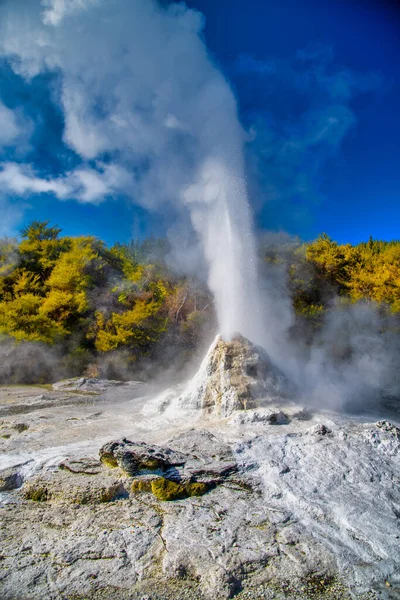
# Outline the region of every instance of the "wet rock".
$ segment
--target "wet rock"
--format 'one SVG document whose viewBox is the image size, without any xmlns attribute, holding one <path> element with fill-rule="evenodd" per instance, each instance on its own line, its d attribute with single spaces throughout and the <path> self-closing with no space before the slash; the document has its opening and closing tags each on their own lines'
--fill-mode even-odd
<svg viewBox="0 0 400 600">
<path fill-rule="evenodd" d="M 236 462 L 233 459 L 231 462 L 227 461 L 220 461 L 210 462 L 202 465 L 198 465 L 198 461 L 189 461 L 181 473 L 181 479 L 190 481 L 191 482 L 200 482 L 215 485 L 221 483 L 228 477 L 238 471 L 238 467 Z"/>
<path fill-rule="evenodd" d="M 228 444 L 224 443 L 208 430 L 202 429 L 194 429 L 194 428 L 174 437 L 168 441 L 168 446 L 187 455 L 205 460 L 213 459 L 214 460 L 232 460 L 233 456 L 232 449 Z"/>
<path fill-rule="evenodd" d="M 330 433 L 331 433 L 331 431 L 328 427 L 323 424 L 317 424 L 308 429 L 308 433 L 317 436 L 324 436 Z"/>
<path fill-rule="evenodd" d="M 181 453 L 168 448 L 147 444 L 143 442 L 132 442 L 125 439 L 118 441 L 113 441 L 106 444 L 100 449 L 100 460 L 106 465 L 110 467 L 120 467 L 127 474 L 131 476 L 136 475 L 139 471 L 146 470 L 154 471 L 159 470 L 164 471 L 172 467 L 179 465 L 183 465 L 187 460 L 187 456 Z"/>
<path fill-rule="evenodd" d="M 68 459 L 59 464 L 60 469 L 64 469 L 76 474 L 96 475 L 102 471 L 103 467 L 101 462 L 93 458 L 83 458 L 79 459 Z"/>
<path fill-rule="evenodd" d="M 175 473 L 171 473 L 170 478 L 191 482 L 200 482 L 215 485 L 219 484 L 228 477 L 237 472 L 237 463 L 230 446 L 220 441 L 217 437 L 207 430 L 202 429 L 198 430 L 192 429 L 172 439 L 168 442 L 168 446 L 174 449 L 185 453 L 186 459 L 185 463 L 181 469 L 178 468 Z"/>
<path fill-rule="evenodd" d="M 105 380 L 94 378 L 89 378 L 82 377 L 78 378 L 74 378 L 63 380 L 53 384 L 52 388 L 56 391 L 74 391 L 85 392 L 100 393 L 116 387 L 125 385 L 125 382 L 114 380 Z"/>
<path fill-rule="evenodd" d="M 305 408 L 300 408 L 300 409 L 293 412 L 292 417 L 299 420 L 300 421 L 307 421 L 312 419 L 313 415 L 313 413 L 311 409 L 307 408 L 303 407 Z"/>
<path fill-rule="evenodd" d="M 374 427 L 368 428 L 364 431 L 364 435 L 371 445 L 380 452 L 387 454 L 390 456 L 395 456 L 400 455 L 400 428 L 387 420 L 381 420 L 376 423 Z"/>
<path fill-rule="evenodd" d="M 84 393 L 80 394 L 67 392 L 63 394 L 52 392 L 54 393 L 42 394 L 34 396 L 25 397 L 22 404 L 18 402 L 0 406 L 0 416 L 5 416 L 30 413 L 35 411 L 48 409 L 54 407 L 61 407 L 71 405 L 75 405 L 86 404 L 92 401 L 94 396 L 98 397 L 98 394 L 90 394 Z"/>
<path fill-rule="evenodd" d="M 120 467 L 124 473 L 135 478 L 131 488 L 135 492 L 151 492 L 158 498 L 162 500 L 172 500 L 185 498 L 197 495 L 202 495 L 237 472 L 237 463 L 229 447 L 223 444 L 209 432 L 192 430 L 173 439 L 167 447 L 155 446 L 143 443 L 135 443 L 127 440 L 115 441 L 105 444 L 100 451 L 100 460 L 109 467 Z"/>
<path fill-rule="evenodd" d="M 381 420 L 376 423 L 376 426 L 380 429 L 391 434 L 394 437 L 400 440 L 400 427 L 397 426 L 390 422 L 386 420 Z"/>
<path fill-rule="evenodd" d="M 22 484 L 22 478 L 19 470 L 19 466 L 6 469 L 0 471 L 0 492 L 8 491 L 19 488 Z"/>
</svg>

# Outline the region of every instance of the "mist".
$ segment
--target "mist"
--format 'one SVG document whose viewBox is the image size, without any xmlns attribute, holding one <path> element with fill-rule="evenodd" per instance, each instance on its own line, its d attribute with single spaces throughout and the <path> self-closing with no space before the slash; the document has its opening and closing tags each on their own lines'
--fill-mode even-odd
<svg viewBox="0 0 400 600">
<path fill-rule="evenodd" d="M 307 406 L 338 411 L 361 412 L 375 410 L 380 413 L 396 410 L 400 393 L 400 362 L 399 317 L 386 305 L 364 300 L 352 304 L 347 297 L 343 297 L 329 281 L 319 281 L 319 291 L 327 307 L 317 326 L 309 319 L 296 315 L 293 306 L 293 292 L 290 288 L 289 269 L 295 260 L 295 252 L 300 249 L 302 241 L 284 232 L 265 232 L 258 242 L 262 253 L 274 257 L 273 263 L 265 262 L 261 278 L 266 289 L 265 294 L 272 302 L 275 312 L 270 313 L 279 322 L 272 355 L 275 361 L 296 386 L 298 396 Z M 304 263 L 296 275 L 310 281 L 316 274 L 313 263 Z"/>
</svg>

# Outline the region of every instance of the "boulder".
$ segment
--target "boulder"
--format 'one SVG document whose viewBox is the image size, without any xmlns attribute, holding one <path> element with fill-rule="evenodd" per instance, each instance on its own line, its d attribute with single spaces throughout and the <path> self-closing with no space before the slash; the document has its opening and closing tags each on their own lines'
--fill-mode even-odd
<svg viewBox="0 0 400 600">
<path fill-rule="evenodd" d="M 22 485 L 22 478 L 19 470 L 19 466 L 14 466 L 16 467 L 11 467 L 0 471 L 0 492 L 12 490 L 18 488 Z"/>
<path fill-rule="evenodd" d="M 164 471 L 172 467 L 185 464 L 187 456 L 179 452 L 170 449 L 144 443 L 145 442 L 134 442 L 124 439 L 107 443 L 100 448 L 100 460 L 106 465 L 110 467 L 120 467 L 128 476 L 135 476 L 138 472 L 148 470 L 152 471 L 159 470 Z"/>
<path fill-rule="evenodd" d="M 237 472 L 237 463 L 229 447 L 220 442 L 210 432 L 192 430 L 171 440 L 171 446 L 164 447 L 126 440 L 108 442 L 100 450 L 100 459 L 104 465 L 112 468 L 119 467 L 125 475 L 135 478 L 131 488 L 133 492 L 152 492 L 157 498 L 165 500 L 180 499 L 196 495 L 202 495 L 232 475 Z"/>
<path fill-rule="evenodd" d="M 95 504 L 100 504 L 114 501 L 127 495 L 124 478 L 118 477 L 113 477 L 105 470 L 96 474 L 89 475 L 82 473 L 77 476 L 73 476 L 70 471 L 64 468 L 53 473 L 47 473 L 38 475 L 26 481 L 21 490 L 23 498 L 37 502 L 49 502 L 55 504 L 74 504 L 78 505 Z"/>
<path fill-rule="evenodd" d="M 231 417 L 230 422 L 235 425 L 252 425 L 256 424 L 277 425 L 285 424 L 289 423 L 289 419 L 285 413 L 279 409 L 267 408 L 258 409 L 238 412 Z"/>
</svg>

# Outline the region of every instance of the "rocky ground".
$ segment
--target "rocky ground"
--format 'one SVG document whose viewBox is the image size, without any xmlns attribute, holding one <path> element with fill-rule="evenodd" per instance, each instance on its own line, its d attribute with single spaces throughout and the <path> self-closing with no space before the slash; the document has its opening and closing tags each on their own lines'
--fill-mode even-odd
<svg viewBox="0 0 400 600">
<path fill-rule="evenodd" d="M 249 380 L 240 378 L 240 396 L 230 395 L 228 383 L 217 389 L 215 414 L 208 389 L 200 394 L 207 399 L 207 410 L 192 406 L 190 411 L 170 410 L 174 393 L 156 395 L 144 384 L 77 380 L 46 388 L 8 387 L 0 389 L 1 507 L 0 596 L 6 600 L 65 599 L 221 599 L 233 597 L 240 599 L 387 599 L 400 598 L 400 430 L 396 425 L 396 415 L 350 416 L 311 411 L 284 397 L 247 408 L 235 406 L 246 398 Z M 251 361 L 250 379 L 254 377 L 254 355 Z M 180 409 L 184 394 L 176 395 Z"/>
</svg>

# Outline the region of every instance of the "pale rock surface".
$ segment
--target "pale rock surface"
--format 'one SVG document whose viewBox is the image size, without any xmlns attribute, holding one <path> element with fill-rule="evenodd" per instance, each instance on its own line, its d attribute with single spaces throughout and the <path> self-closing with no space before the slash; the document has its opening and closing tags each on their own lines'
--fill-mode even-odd
<svg viewBox="0 0 400 600">
<path fill-rule="evenodd" d="M 294 393 L 294 388 L 283 374 L 273 363 L 264 349 L 253 344 L 245 338 L 237 334 L 230 342 L 226 342 L 218 335 L 203 360 L 197 373 L 177 400 L 173 407 L 183 410 L 203 410 L 209 414 L 226 417 L 238 410 L 246 410 L 258 407 L 262 404 L 275 402 L 284 400 Z"/>
<path fill-rule="evenodd" d="M 188 586 L 187 598 L 283 598 L 307 600 L 312 597 L 335 599 L 358 598 L 362 599 L 396 598 L 400 590 L 399 568 L 400 564 L 399 489 L 400 477 L 399 444 L 396 427 L 391 424 L 357 424 L 329 419 L 329 427 L 298 428 L 300 423 L 286 433 L 268 425 L 262 434 L 242 442 L 226 443 L 222 437 L 205 430 L 190 430 L 170 440 L 165 447 L 186 455 L 188 468 L 213 461 L 237 462 L 236 472 L 226 473 L 213 490 L 202 496 L 164 503 L 148 493 L 133 494 L 130 490 L 130 478 L 117 469 L 109 469 L 93 458 L 63 461 L 61 469 L 52 468 L 28 480 L 18 495 L 4 506 L 1 544 L 3 551 L 1 586 L 3 599 L 26 599 L 92 597 L 141 599 L 145 590 L 154 599 L 184 598 L 182 587 Z"/>
<path fill-rule="evenodd" d="M 290 386 L 257 349 L 241 338 L 229 346 L 217 338 L 189 391 L 163 395 L 163 409 L 156 417 L 154 396 L 142 397 L 128 386 L 117 386 L 95 395 L 96 408 L 88 402 L 90 395 L 53 391 L 65 400 L 37 411 L 29 403 L 33 393 L 19 391 L 14 402 L 11 391 L 0 393 L 0 408 L 27 402 L 23 423 L 28 427 L 15 427 L 22 421 L 11 414 L 1 423 L 7 436 L 0 439 L 4 487 L 0 536 L 0 597 L 5 600 L 144 600 L 266 599 L 271 600 L 393 600 L 400 597 L 400 431 L 397 420 L 382 414 L 378 417 L 348 416 L 314 410 L 313 414 L 284 397 L 290 395 Z M 176 486 L 195 485 L 194 494 L 170 501 L 154 491 L 153 484 L 160 480 Z M 155 454 L 162 461 L 156 464 L 142 459 Z M 105 448 L 109 450 L 109 463 L 100 461 Z M 151 401 L 150 417 L 142 409 Z M 78 403 L 70 406 L 72 395 Z"/>
<path fill-rule="evenodd" d="M 52 386 L 53 390 L 58 391 L 69 391 L 94 393 L 98 394 L 114 388 L 118 386 L 138 386 L 143 385 L 142 382 L 134 381 L 128 382 L 124 382 L 116 380 L 109 380 L 94 378 L 89 378 L 81 377 L 79 378 L 73 378 L 54 383 Z"/>
</svg>

